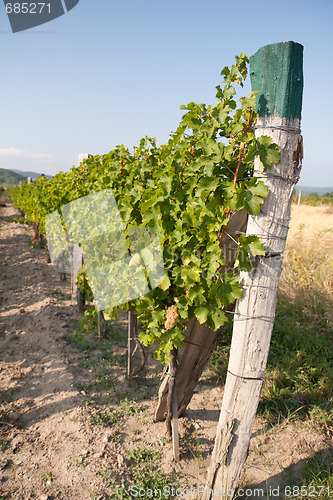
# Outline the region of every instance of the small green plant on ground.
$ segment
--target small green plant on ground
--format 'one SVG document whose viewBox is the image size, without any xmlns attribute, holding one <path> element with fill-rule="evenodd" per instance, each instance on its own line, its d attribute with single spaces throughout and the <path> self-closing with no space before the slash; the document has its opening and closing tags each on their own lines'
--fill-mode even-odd
<svg viewBox="0 0 333 500">
<path fill-rule="evenodd" d="M 134 399 L 130 401 L 127 397 L 120 401 L 120 407 L 124 413 L 124 414 L 137 416 L 141 414 L 144 410 L 144 407 Z"/>
<path fill-rule="evenodd" d="M 8 440 L 7 442 L 0 434 L 0 451 L 3 452 L 6 450 L 9 444 Z"/>
<path fill-rule="evenodd" d="M 40 476 L 40 479 L 45 483 L 49 484 L 51 483 L 53 479 L 51 473 L 44 473 L 44 474 Z"/>
<path fill-rule="evenodd" d="M 29 221 L 23 217 L 18 218 L 20 219 L 12 218 L 10 218 L 10 221 L 16 223 L 23 225 L 31 225 L 30 221 Z"/>
<path fill-rule="evenodd" d="M 80 468 L 84 468 L 86 466 L 86 462 L 83 461 L 85 460 L 74 459 L 73 462 L 76 467 Z"/>
<path fill-rule="evenodd" d="M 111 491 L 109 498 L 117 500 L 130 500 L 138 495 L 140 490 L 145 490 L 147 496 L 154 498 L 155 493 L 162 500 L 171 498 L 172 487 L 175 491 L 179 486 L 179 475 L 173 474 L 167 474 L 158 469 L 158 465 L 161 454 L 158 450 L 145 448 L 141 446 L 127 452 L 126 458 L 133 464 L 126 468 L 126 479 L 123 475 L 117 479 L 113 470 L 105 469 L 100 469 L 98 475 Z"/>
<path fill-rule="evenodd" d="M 137 466 L 132 466 L 131 469 L 134 484 L 128 490 L 131 494 L 131 498 L 137 496 L 141 489 L 148 493 L 156 494 L 156 498 L 163 499 L 168 499 L 172 498 L 172 491 L 176 491 L 179 487 L 179 479 L 176 474 L 167 474 L 160 470 L 159 469 L 155 470 L 152 464 L 144 464 L 139 467 Z"/>
<path fill-rule="evenodd" d="M 99 425 L 105 427 L 114 427 L 118 429 L 122 427 L 122 419 L 123 415 L 122 411 L 116 409 L 114 410 L 104 409 L 97 412 L 89 418 L 89 422 L 94 425 Z"/>
<path fill-rule="evenodd" d="M 332 499 L 333 489 L 333 473 L 332 456 L 330 457 L 330 463 L 317 457 L 313 457 L 308 459 L 302 475 L 303 479 L 301 484 L 292 487 L 286 491 L 287 496 L 285 497 L 293 500 L 300 500 L 305 498 L 319 498 L 322 500 L 328 500 Z"/>
<path fill-rule="evenodd" d="M 145 448 L 141 446 L 140 446 L 136 448 L 127 452 L 127 458 L 134 461 L 137 465 L 147 462 L 151 462 L 159 460 L 161 456 L 160 452 L 157 450 Z"/>
<path fill-rule="evenodd" d="M 126 398 L 120 401 L 118 408 L 112 410 L 108 408 L 102 408 L 98 410 L 94 409 L 90 409 L 93 414 L 89 417 L 89 422 L 93 425 L 99 425 L 105 427 L 112 427 L 114 430 L 119 431 L 123 428 L 123 421 L 124 417 L 132 415 L 135 416 L 141 416 L 144 410 L 143 406 L 139 403 L 134 400 L 130 401 Z M 113 441 L 120 441 L 120 434 L 113 436 Z"/>
<path fill-rule="evenodd" d="M 113 491 L 109 497 L 110 499 L 119 500 L 131 500 L 132 498 L 126 491 L 124 486 L 119 484 L 116 479 L 112 470 L 106 469 L 99 469 L 98 476 L 100 477 L 107 487 Z"/>
<path fill-rule="evenodd" d="M 50 295 L 56 298 L 56 299 L 63 300 L 68 300 L 72 297 L 70 296 L 72 295 L 64 293 L 60 288 L 58 288 L 50 292 Z"/>
<path fill-rule="evenodd" d="M 66 335 L 65 338 L 68 344 L 82 352 L 86 352 L 95 350 L 99 348 L 99 346 L 97 342 L 93 342 L 88 340 L 81 340 L 77 338 L 72 335 Z"/>
<path fill-rule="evenodd" d="M 115 393 L 117 378 L 114 374 L 115 367 L 123 369 L 127 364 L 127 358 L 126 353 L 122 354 L 116 354 L 113 352 L 114 346 L 114 342 L 106 339 L 96 339 L 95 337 L 83 338 L 78 338 L 72 335 L 66 335 L 66 340 L 72 347 L 86 354 L 86 359 L 79 360 L 79 367 L 89 371 L 92 375 L 87 377 L 84 382 L 80 380 L 76 380 L 73 385 L 80 391 L 84 391 L 87 396 L 92 395 L 100 397 L 104 394 L 109 396 Z M 71 372 L 75 369 L 71 367 Z"/>
</svg>

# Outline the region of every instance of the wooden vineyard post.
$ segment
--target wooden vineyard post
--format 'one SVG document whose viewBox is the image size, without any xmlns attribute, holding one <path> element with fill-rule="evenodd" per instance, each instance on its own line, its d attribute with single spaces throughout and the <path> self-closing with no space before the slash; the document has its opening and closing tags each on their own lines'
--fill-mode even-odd
<svg viewBox="0 0 333 500">
<path fill-rule="evenodd" d="M 85 299 L 84 295 L 78 289 L 76 284 L 77 280 L 77 275 L 81 266 L 83 265 L 83 253 L 81 248 L 78 244 L 74 244 L 72 249 L 71 256 L 71 293 L 72 303 L 76 303 L 77 307 L 79 313 L 83 313 L 85 305 Z M 88 158 L 89 154 L 80 154 L 78 158 L 78 164 L 79 166 L 84 159 Z"/>
<path fill-rule="evenodd" d="M 131 311 L 128 311 L 128 346 L 127 369 L 127 377 L 130 378 L 132 374 L 133 370 L 132 364 L 133 348 L 136 342 L 137 332 L 137 318 L 135 314 Z"/>
<path fill-rule="evenodd" d="M 130 378 L 145 369 L 147 365 L 146 364 L 147 358 L 145 350 L 139 340 L 138 329 L 138 322 L 137 315 L 130 310 L 128 313 L 128 337 L 127 360 L 127 378 Z M 133 356 L 137 349 L 138 349 L 141 359 L 141 364 L 135 368 L 133 366 Z"/>
<path fill-rule="evenodd" d="M 174 458 L 177 463 L 180 457 L 179 452 L 179 440 L 178 417 L 177 390 L 176 384 L 177 362 L 177 350 L 173 349 L 170 354 L 171 354 L 171 359 L 169 363 L 169 388 L 167 406 L 167 430 L 170 437 L 172 437 L 173 453 Z"/>
<path fill-rule="evenodd" d="M 301 200 L 302 194 L 302 190 L 300 190 L 298 198 L 297 213 L 299 213 Z"/>
<path fill-rule="evenodd" d="M 214 491 L 222 490 L 224 498 L 232 499 L 243 466 L 247 457 L 252 429 L 262 387 L 275 315 L 278 287 L 290 216 L 290 208 L 294 186 L 298 180 L 302 162 L 302 138 L 300 134 L 300 126 L 303 84 L 303 47 L 293 42 L 285 42 L 262 47 L 250 60 L 250 66 L 252 89 L 261 91 L 257 96 L 258 119 L 256 125 L 256 136 L 269 135 L 281 150 L 281 162 L 262 174 L 259 158 L 255 159 L 255 175 L 263 178 L 268 190 L 268 195 L 258 216 L 248 218 L 247 234 L 259 235 L 265 249 L 265 256 L 256 257 L 252 274 L 241 272 L 241 280 L 243 287 L 243 297 L 236 302 L 233 333 L 227 376 L 217 433 L 211 463 L 208 470 L 206 486 L 202 499 L 206 500 L 214 498 Z"/>
<path fill-rule="evenodd" d="M 83 294 L 79 291 L 76 284 L 77 280 L 77 275 L 79 270 L 83 263 L 83 253 L 80 247 L 74 243 L 71 256 L 71 282 L 72 302 L 76 302 L 79 311 L 81 314 L 84 310 L 85 301 Z"/>
<path fill-rule="evenodd" d="M 179 447 L 179 438 L 178 417 L 177 392 L 177 389 L 175 385 L 172 400 L 172 435 L 173 451 L 173 455 L 176 462 L 178 462 L 180 458 Z"/>
<path fill-rule="evenodd" d="M 128 330 L 127 351 L 127 375 L 128 379 L 131 375 L 132 371 L 132 349 L 133 329 L 133 313 L 130 311 L 128 311 Z"/>
<path fill-rule="evenodd" d="M 98 338 L 104 338 L 105 334 L 105 321 L 104 316 L 102 311 L 99 311 L 97 319 L 98 331 Z"/>
</svg>

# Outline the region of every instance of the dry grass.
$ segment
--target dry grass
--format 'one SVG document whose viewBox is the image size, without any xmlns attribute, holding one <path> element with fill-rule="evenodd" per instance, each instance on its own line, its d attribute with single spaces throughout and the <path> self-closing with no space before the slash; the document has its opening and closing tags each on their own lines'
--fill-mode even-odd
<svg viewBox="0 0 333 500">
<path fill-rule="evenodd" d="M 290 229 L 284 258 L 283 269 L 280 285 L 281 292 L 294 301 L 301 301 L 312 316 L 323 312 L 327 317 L 327 321 L 332 323 L 333 319 L 332 307 L 333 275 L 333 206 L 301 206 L 297 212 L 297 206 L 293 204 L 291 216 Z"/>
<path fill-rule="evenodd" d="M 283 418 L 304 418 L 309 417 L 314 425 L 320 425 L 332 433 L 333 417 L 333 397 L 332 393 L 333 373 L 333 293 L 333 208 L 326 206 L 301 206 L 299 212 L 295 204 L 292 208 L 289 234 L 283 262 L 283 267 L 275 320 L 262 397 L 258 411 L 270 422 L 276 422 Z"/>
</svg>

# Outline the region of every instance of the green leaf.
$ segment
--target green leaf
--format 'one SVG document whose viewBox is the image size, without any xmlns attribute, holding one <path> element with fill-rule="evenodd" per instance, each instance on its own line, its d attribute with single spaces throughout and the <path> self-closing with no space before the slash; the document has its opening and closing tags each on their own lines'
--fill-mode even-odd
<svg viewBox="0 0 333 500">
<path fill-rule="evenodd" d="M 228 101 L 234 94 L 235 96 L 236 91 L 234 87 L 230 85 L 231 86 L 226 86 L 223 92 L 223 98 L 227 99 Z"/>
<path fill-rule="evenodd" d="M 205 307 L 200 307 L 195 310 L 195 315 L 198 320 L 200 324 L 202 324 L 206 322 L 210 311 Z"/>
<path fill-rule="evenodd" d="M 259 236 L 251 235 L 247 236 L 245 235 L 241 235 L 239 239 L 239 243 L 240 245 L 254 256 L 260 255 L 264 255 L 265 254 L 265 250 L 261 242 L 258 237 Z"/>
<path fill-rule="evenodd" d="M 163 278 L 163 279 L 159 285 L 160 288 L 164 291 L 166 291 L 171 285 L 171 283 L 167 275 L 165 274 Z"/>
<path fill-rule="evenodd" d="M 207 321 L 207 326 L 213 330 L 214 331 L 215 331 L 222 326 L 223 326 L 224 323 L 228 321 L 228 319 L 224 312 L 221 310 L 217 310 L 214 312 L 212 312 Z"/>
<path fill-rule="evenodd" d="M 214 191 L 220 183 L 220 179 L 216 177 L 202 177 L 199 181 L 196 188 L 196 194 L 197 196 L 202 198 L 203 199 L 208 196 L 208 194 Z"/>
<path fill-rule="evenodd" d="M 242 234 L 239 239 L 239 249 L 236 262 L 234 267 L 249 272 L 253 271 L 253 265 L 250 256 L 265 255 L 265 250 L 262 244 L 257 236 L 251 235 L 247 236 Z"/>
<path fill-rule="evenodd" d="M 279 163 L 281 157 L 281 153 L 277 145 L 273 143 L 272 137 L 267 136 L 263 135 L 256 138 L 256 145 L 257 153 L 263 166 L 262 171 L 266 170 L 271 167 L 273 163 Z"/>
<path fill-rule="evenodd" d="M 203 287 L 199 285 L 194 285 L 196 286 L 192 286 L 189 291 L 189 297 L 191 301 L 197 304 L 201 304 L 206 301 L 204 295 L 205 291 Z"/>
</svg>

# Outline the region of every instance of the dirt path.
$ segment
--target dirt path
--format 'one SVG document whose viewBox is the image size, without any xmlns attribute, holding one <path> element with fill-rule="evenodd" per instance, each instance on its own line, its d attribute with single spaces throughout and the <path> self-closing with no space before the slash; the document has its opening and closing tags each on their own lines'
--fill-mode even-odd
<svg viewBox="0 0 333 500">
<path fill-rule="evenodd" d="M 87 416 L 87 405 L 93 405 L 92 395 L 87 393 L 92 369 L 84 371 L 80 366 L 80 361 L 88 363 L 88 354 L 76 351 L 64 338 L 73 332 L 76 314 L 70 300 L 70 283 L 60 281 L 60 276 L 47 261 L 45 250 L 31 247 L 32 227 L 19 223 L 20 215 L 8 202 L 2 209 L 0 223 L 1 286 L 0 291 L 0 420 L 1 424 L 0 481 L 0 499 L 5 498 L 26 500 L 31 498 L 72 500 L 123 498 L 120 491 L 114 497 L 110 491 L 128 479 L 131 462 L 125 457 L 128 451 L 142 448 L 164 450 L 159 465 L 163 470 L 180 472 L 185 469 L 193 484 L 201 473 L 203 482 L 208 458 L 214 438 L 221 388 L 217 388 L 208 394 L 205 386 L 203 394 L 195 394 L 189 417 L 181 422 L 182 435 L 189 438 L 182 448 L 183 460 L 180 465 L 173 462 L 171 446 L 166 441 L 164 423 L 152 423 L 155 404 L 151 390 L 156 393 L 159 383 L 156 373 L 163 367 L 150 366 L 151 376 L 144 382 L 127 383 L 122 367 L 113 366 L 111 376 L 115 384 L 115 399 L 109 396 L 108 402 L 122 401 L 128 408 L 125 422 L 115 422 L 114 429 L 91 425 Z M 128 402 L 127 396 L 143 398 L 146 393 L 147 402 L 144 406 L 144 418 L 138 418 L 139 407 Z M 115 347 L 115 356 L 121 357 L 127 349 Z M 197 446 L 199 437 L 202 442 L 200 451 Z"/>
<path fill-rule="evenodd" d="M 151 362 L 145 379 L 128 382 L 125 377 L 126 355 L 126 324 L 123 325 L 122 343 L 100 344 L 105 349 L 96 352 L 75 348 L 68 341 L 68 335 L 72 334 L 77 322 L 76 314 L 70 300 L 70 284 L 60 280 L 60 276 L 47 261 L 45 250 L 31 247 L 32 227 L 19 222 L 20 216 L 8 201 L 0 214 L 0 499 L 43 500 L 129 499 L 130 495 L 123 496 L 123 484 L 131 484 L 137 480 L 144 484 L 150 473 L 156 477 L 156 468 L 166 472 L 178 474 L 182 485 L 194 488 L 204 485 L 213 445 L 223 390 L 221 386 L 213 387 L 204 377 L 198 387 L 184 418 L 180 420 L 181 448 L 181 462 L 177 464 L 173 462 L 171 445 L 165 440 L 165 423 L 153 423 L 153 417 L 161 367 Z M 307 457 L 330 446 L 331 440 L 305 424 L 286 423 L 268 432 L 264 430 L 264 424 L 257 419 L 251 442 L 249 457 L 241 481 L 242 485 L 259 485 L 265 493 L 252 498 L 265 498 L 268 485 L 273 488 L 291 483 L 290 474 L 298 474 Z M 171 495 L 162 498 L 198 498 L 198 496 Z M 151 464 L 143 463 L 142 457 L 151 457 L 155 470 Z M 91 415 L 95 415 L 96 425 L 92 425 Z M 104 426 L 105 419 L 109 419 L 109 425 Z M 121 334 L 115 329 L 115 338 Z"/>
<path fill-rule="evenodd" d="M 90 498 L 88 492 L 93 490 L 96 480 L 96 472 L 89 473 L 88 467 L 84 472 L 73 466 L 73 460 L 81 458 L 83 450 L 95 451 L 90 442 L 92 431 L 78 419 L 84 399 L 73 387 L 73 375 L 66 369 L 70 363 L 63 340 L 73 316 L 73 309 L 70 305 L 70 301 L 57 299 L 59 290 L 69 293 L 69 285 L 59 281 L 59 276 L 46 261 L 45 250 L 30 248 L 31 228 L 10 220 L 20 216 L 11 205 L 2 209 L 0 232 L 1 276 L 1 323 L 0 346 L 1 358 L 0 371 L 2 413 L 1 420 L 5 421 L 9 430 L 14 426 L 15 431 L 10 433 L 13 456 L 10 460 L 1 457 L 1 467 L 3 471 L 1 486 L 3 493 L 15 499 L 42 498 Z"/>
</svg>

